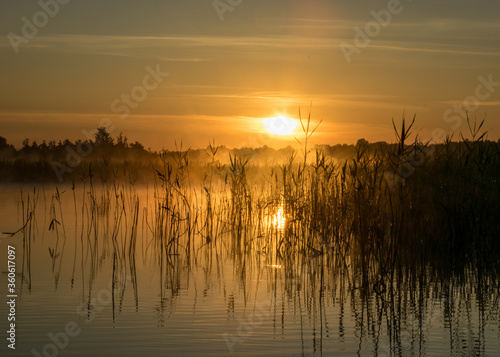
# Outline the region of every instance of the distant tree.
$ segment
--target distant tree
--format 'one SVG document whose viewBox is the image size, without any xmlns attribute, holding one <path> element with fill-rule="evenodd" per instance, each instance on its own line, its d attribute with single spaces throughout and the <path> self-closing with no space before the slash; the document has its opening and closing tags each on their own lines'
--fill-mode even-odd
<svg viewBox="0 0 500 357">
<path fill-rule="evenodd" d="M 369 144 L 367 140 L 363 138 L 362 138 L 358 140 L 356 144 L 357 147 L 363 147 L 368 145 Z"/>
<path fill-rule="evenodd" d="M 40 149 L 45 152 L 46 151 L 48 150 L 48 147 L 45 140 L 43 140 L 41 144 L 39 146 Z"/>
<path fill-rule="evenodd" d="M 5 154 L 9 152 L 9 154 L 14 154 L 16 150 L 15 149 L 13 145 L 7 143 L 7 141 L 5 137 L 0 136 L 0 151 L 2 151 L 4 155 Z"/>
<path fill-rule="evenodd" d="M 123 136 L 123 135 L 121 131 L 119 135 L 117 138 L 117 144 L 116 144 L 119 148 L 124 149 L 128 148 L 128 140 L 126 136 Z"/>
<path fill-rule="evenodd" d="M 27 138 L 23 140 L 22 143 L 22 150 L 28 150 L 30 145 L 30 140 Z"/>
<path fill-rule="evenodd" d="M 135 143 L 130 144 L 130 148 L 131 148 L 136 151 L 144 151 L 144 146 L 140 143 L 137 141 L 133 142 Z"/>
<path fill-rule="evenodd" d="M 105 127 L 99 127 L 95 136 L 95 144 L 97 145 L 101 145 L 105 147 L 110 147 L 114 145 L 114 139 L 112 138 L 110 133 L 108 133 Z"/>
</svg>

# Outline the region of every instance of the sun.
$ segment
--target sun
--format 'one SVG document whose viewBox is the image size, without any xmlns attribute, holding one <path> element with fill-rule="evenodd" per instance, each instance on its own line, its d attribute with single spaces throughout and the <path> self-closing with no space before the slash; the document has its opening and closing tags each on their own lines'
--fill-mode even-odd
<svg viewBox="0 0 500 357">
<path fill-rule="evenodd" d="M 294 131 L 299 125 L 299 121 L 283 116 L 275 116 L 277 117 L 268 118 L 264 119 L 263 123 L 267 131 L 272 134 L 279 136 L 291 135 Z"/>
</svg>

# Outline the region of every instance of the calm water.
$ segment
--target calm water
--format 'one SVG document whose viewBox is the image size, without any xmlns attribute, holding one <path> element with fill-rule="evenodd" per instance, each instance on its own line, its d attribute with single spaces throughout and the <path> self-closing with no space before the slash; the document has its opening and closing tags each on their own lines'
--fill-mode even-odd
<svg viewBox="0 0 500 357">
<path fill-rule="evenodd" d="M 0 250 L 1 271 L 6 273 L 8 244 L 16 246 L 17 282 L 17 330 L 16 351 L 9 350 L 4 336 L 1 348 L 2 356 L 31 356 L 33 349 L 45 356 L 407 356 L 500 356 L 499 281 L 472 266 L 462 272 L 440 272 L 430 268 L 426 276 L 412 276 L 411 271 L 388 293 L 379 294 L 362 289 L 357 282 L 359 274 L 351 265 L 340 271 L 336 255 L 297 254 L 293 259 L 274 254 L 271 248 L 256 243 L 245 249 L 231 243 L 230 231 L 216 243 L 205 244 L 201 234 L 189 249 L 184 242 L 161 258 L 144 217 L 150 215 L 153 200 L 151 190 L 139 189 L 139 210 L 136 252 L 130 254 L 126 241 L 132 233 L 130 213 L 121 216 L 116 240 L 112 240 L 115 214 L 101 214 L 98 227 L 90 226 L 90 211 L 82 213 L 81 190 L 77 189 L 77 220 L 71 188 L 62 189 L 61 204 L 52 206 L 55 187 L 39 189 L 35 217 L 32 222 L 31 257 L 23 252 L 23 233 L 1 239 Z M 0 191 L 1 232 L 14 232 L 23 225 L 20 187 L 4 187 Z M 0 306 L 2 330 L 7 331 L 7 309 L 4 301 Z M 279 235 L 281 213 L 277 212 L 268 220 Z M 75 337 L 60 337 L 68 323 L 79 332 Z M 2 300 L 6 300 L 7 274 L 0 275 Z M 33 189 L 23 188 L 23 198 L 27 206 L 27 192 L 33 200 Z M 60 348 L 50 339 L 49 335 L 59 337 Z M 60 224 L 51 222 L 54 216 Z"/>
</svg>

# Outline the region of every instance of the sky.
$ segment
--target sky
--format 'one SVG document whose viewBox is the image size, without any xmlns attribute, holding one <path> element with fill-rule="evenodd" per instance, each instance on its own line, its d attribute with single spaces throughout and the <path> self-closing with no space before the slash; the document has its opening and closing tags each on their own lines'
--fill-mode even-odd
<svg viewBox="0 0 500 357">
<path fill-rule="evenodd" d="M 206 147 L 210 141 L 231 147 L 260 146 L 282 147 L 302 138 L 300 125 L 291 135 L 273 135 L 263 122 L 280 115 L 294 119 L 311 116 L 313 126 L 322 121 L 312 139 L 323 144 L 354 143 L 361 137 L 371 142 L 395 140 L 391 121 L 400 122 L 403 114 L 410 119 L 416 114 L 415 133 L 423 140 L 441 141 L 443 132 L 467 133 L 466 110 L 472 118 L 485 119 L 490 139 L 498 139 L 500 131 L 500 2 L 496 0 L 307 0 L 133 0 L 42 0 L 38 1 L 2 1 L 0 7 L 0 135 L 18 147 L 25 138 L 33 140 L 85 140 L 102 124 L 116 137 L 121 131 L 131 141 L 140 141 L 153 150 L 170 149 L 181 143 L 185 147 Z"/>
</svg>

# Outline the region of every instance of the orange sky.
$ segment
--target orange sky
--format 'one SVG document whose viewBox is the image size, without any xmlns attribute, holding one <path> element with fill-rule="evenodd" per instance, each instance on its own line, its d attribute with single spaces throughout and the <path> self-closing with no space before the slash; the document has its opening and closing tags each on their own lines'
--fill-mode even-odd
<svg viewBox="0 0 500 357">
<path fill-rule="evenodd" d="M 423 139 L 430 139 L 434 129 L 465 130 L 464 103 L 473 116 L 486 117 L 491 138 L 499 138 L 500 94 L 500 25 L 494 15 L 500 10 L 500 3 L 463 1 L 417 2 L 401 1 L 397 7 L 385 1 L 311 1 L 287 0 L 272 2 L 256 0 L 246 1 L 224 13 L 214 8 L 212 0 L 183 2 L 112 0 L 106 2 L 74 0 L 65 5 L 59 5 L 45 25 L 36 28 L 37 35 L 20 41 L 12 35 L 23 36 L 23 17 L 32 23 L 42 8 L 36 3 L 2 3 L 0 28 L 5 35 L 1 40 L 0 134 L 17 146 L 26 137 L 33 140 L 86 139 L 82 131 L 95 129 L 107 117 L 115 136 L 122 132 L 132 141 L 139 140 L 152 149 L 172 148 L 176 140 L 193 147 L 205 147 L 210 140 L 230 146 L 283 146 L 293 142 L 293 136 L 282 138 L 263 134 L 262 119 L 282 114 L 297 119 L 299 105 L 306 115 L 312 102 L 312 119 L 322 122 L 315 141 L 328 144 L 351 143 L 362 137 L 370 141 L 393 140 L 391 119 L 399 120 L 405 111 L 407 116 L 417 115 L 417 129 Z M 347 57 L 346 48 L 354 51 Z"/>
</svg>

